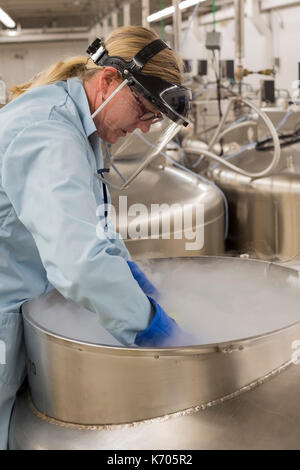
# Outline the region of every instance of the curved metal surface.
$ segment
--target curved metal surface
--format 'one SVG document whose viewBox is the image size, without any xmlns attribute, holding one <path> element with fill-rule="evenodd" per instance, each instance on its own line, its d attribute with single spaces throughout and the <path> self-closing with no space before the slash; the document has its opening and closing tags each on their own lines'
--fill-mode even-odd
<svg viewBox="0 0 300 470">
<path fill-rule="evenodd" d="M 195 177 L 166 164 L 165 160 L 159 159 L 141 173 L 129 188 L 121 192 L 111 188 L 112 205 L 117 209 L 117 230 L 122 236 L 133 258 L 152 258 L 209 255 L 219 255 L 224 253 L 224 206 L 222 198 L 217 190 L 211 186 L 200 181 Z M 203 233 L 204 239 L 203 247 L 193 250 L 187 250 L 185 245 L 192 240 L 187 240 L 184 234 L 178 238 L 174 226 L 174 218 L 182 215 L 183 221 L 183 207 L 191 204 L 194 209 L 192 220 L 184 225 L 186 231 L 190 230 L 194 233 Z M 203 203 L 204 221 L 197 220 L 196 208 Z M 130 162 L 118 162 L 118 168 L 122 173 L 126 173 L 126 168 L 130 167 Z M 167 219 L 170 219 L 170 232 L 165 234 L 163 226 Z M 158 227 L 159 239 L 153 232 L 151 223 Z M 158 215 L 157 205 L 160 206 Z M 127 213 L 130 207 L 132 212 Z"/>
<path fill-rule="evenodd" d="M 196 168 L 197 172 L 205 172 L 222 189 L 226 196 L 229 204 L 229 234 L 227 248 L 233 253 L 248 253 L 252 256 L 262 259 L 284 262 L 300 258 L 299 192 L 300 158 L 299 144 L 282 147 L 280 159 L 277 167 L 273 174 L 259 179 L 255 179 L 241 175 L 230 169 L 211 164 L 212 172 L 208 169 L 209 163 L 204 157 Z M 249 173 L 260 172 L 269 165 L 272 159 L 272 151 L 257 151 L 253 149 L 244 150 L 239 156 L 241 148 L 266 137 L 269 133 L 260 116 L 257 123 L 245 123 L 243 130 L 238 124 L 228 128 L 223 138 L 223 149 L 226 154 L 236 155 L 228 160 Z M 266 114 L 280 133 L 293 135 L 297 129 L 299 118 L 299 113 L 265 109 Z M 182 147 L 200 151 L 204 144 L 195 136 L 184 140 Z M 196 161 L 198 156 L 190 154 L 187 161 L 190 168 Z"/>
<path fill-rule="evenodd" d="M 168 290 L 185 266 L 187 284 L 183 286 L 186 300 L 194 294 L 201 295 L 200 287 L 206 277 L 209 284 L 213 278 L 220 282 L 215 273 L 222 272 L 223 287 L 232 300 L 226 308 L 226 298 L 222 299 L 222 308 L 237 309 L 243 308 L 239 300 L 239 289 L 243 292 L 242 299 L 252 310 L 253 294 L 262 284 L 267 293 L 259 293 L 260 304 L 256 315 L 265 315 L 272 297 L 279 306 L 281 317 L 272 324 L 272 328 L 261 325 L 261 333 L 249 338 L 229 336 L 227 341 L 212 342 L 197 346 L 157 349 L 129 348 L 114 346 L 105 346 L 82 340 L 67 338 L 58 324 L 55 331 L 44 327 L 41 313 L 44 309 L 48 318 L 60 302 L 62 306 L 60 316 L 62 324 L 65 320 L 63 312 L 67 301 L 53 291 L 45 296 L 26 303 L 24 308 L 25 336 L 28 358 L 28 376 L 33 402 L 39 411 L 51 417 L 67 422 L 92 425 L 126 423 L 162 416 L 215 400 L 232 393 L 283 365 L 291 359 L 293 341 L 300 338 L 300 313 L 298 307 L 298 271 L 263 262 L 228 258 L 209 258 L 157 260 L 147 261 L 147 267 L 157 271 L 168 272 Z M 198 278 L 192 287 L 188 276 L 190 272 Z M 83 317 L 89 313 L 82 309 L 76 312 Z M 233 321 L 239 321 L 243 332 L 243 317 Z M 232 288 L 231 283 L 239 282 L 238 288 Z M 204 306 L 204 300 L 199 297 L 199 304 Z M 192 271 L 196 265 L 199 271 Z M 249 276 L 253 279 L 249 285 Z M 52 302 L 55 295 L 56 303 Z"/>
<path fill-rule="evenodd" d="M 84 428 L 51 421 L 46 416 L 42 417 L 30 404 L 26 393 L 18 397 L 11 420 L 9 447 L 13 450 L 28 450 L 81 449 L 85 450 L 102 449 L 117 450 L 148 449 L 152 450 L 173 449 L 189 450 L 194 449 L 270 449 L 274 450 L 285 449 L 300 449 L 300 402 L 299 397 L 300 367 L 294 365 L 260 386 L 218 405 L 188 414 L 176 414 L 163 419 L 139 423 L 135 426 L 131 425 L 124 425 L 111 428 Z"/>
<path fill-rule="evenodd" d="M 260 259 L 277 260 L 282 262 L 300 258 L 300 150 L 299 145 L 283 148 L 279 165 L 276 171 L 273 175 L 259 179 L 252 179 L 238 174 L 231 170 L 218 167 L 212 171 L 212 177 L 215 183 L 224 191 L 229 203 L 230 221 L 228 243 L 229 249 L 239 252 L 246 252 Z M 259 170 L 267 164 L 273 156 L 268 152 L 250 150 L 230 160 L 248 171 Z"/>
</svg>

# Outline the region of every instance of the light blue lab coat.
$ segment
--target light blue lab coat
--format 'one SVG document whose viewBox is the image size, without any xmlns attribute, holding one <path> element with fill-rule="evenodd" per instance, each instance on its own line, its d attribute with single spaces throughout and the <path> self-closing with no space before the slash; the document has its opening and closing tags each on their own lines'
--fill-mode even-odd
<svg viewBox="0 0 300 470">
<path fill-rule="evenodd" d="M 6 364 L 0 363 L 0 448 L 5 448 L 9 419 L 16 392 L 24 377 L 25 364 L 20 307 L 26 300 L 38 297 L 55 287 L 65 298 L 71 299 L 97 314 L 102 325 L 124 345 L 133 345 L 137 333 L 147 328 L 151 319 L 151 304 L 134 279 L 126 262 L 130 256 L 122 240 L 99 237 L 99 218 L 97 208 L 103 201 L 102 185 L 95 175 L 96 170 L 103 167 L 100 142 L 91 116 L 87 99 L 81 79 L 73 78 L 67 81 L 32 89 L 3 108 L 0 112 L 0 339 L 6 348 Z"/>
</svg>

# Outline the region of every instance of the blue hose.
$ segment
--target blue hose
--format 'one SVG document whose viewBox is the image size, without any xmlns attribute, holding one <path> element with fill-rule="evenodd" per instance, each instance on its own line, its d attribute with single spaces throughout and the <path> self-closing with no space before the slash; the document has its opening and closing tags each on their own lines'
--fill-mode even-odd
<svg viewBox="0 0 300 470">
<path fill-rule="evenodd" d="M 248 144 L 244 146 L 237 152 L 224 158 L 225 161 L 229 160 L 235 157 L 236 157 L 241 154 L 247 150 L 252 149 L 250 148 L 255 148 L 257 142 L 253 142 L 253 143 Z M 212 172 L 220 163 L 218 162 L 211 168 Z"/>
<path fill-rule="evenodd" d="M 277 127 L 276 130 L 277 131 L 285 124 L 288 118 L 292 113 L 293 115 L 293 112 L 291 111 L 287 111 L 286 115 L 284 116 L 282 120 Z"/>
<path fill-rule="evenodd" d="M 182 41 L 179 48 L 179 52 L 181 52 L 184 44 L 186 40 L 188 34 L 193 22 L 195 16 L 197 12 L 201 2 L 200 2 L 196 4 L 194 9 L 190 20 L 186 31 Z"/>
</svg>

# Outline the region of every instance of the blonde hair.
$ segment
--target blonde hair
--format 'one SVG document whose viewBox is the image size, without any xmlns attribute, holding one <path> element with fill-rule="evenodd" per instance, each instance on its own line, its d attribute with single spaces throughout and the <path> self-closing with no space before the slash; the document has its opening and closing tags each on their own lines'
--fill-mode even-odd
<svg viewBox="0 0 300 470">
<path fill-rule="evenodd" d="M 78 77 L 84 80 L 87 80 L 104 68 L 97 66 L 86 56 L 79 56 L 63 60 L 56 63 L 40 73 L 31 80 L 21 85 L 16 85 L 10 89 L 10 101 L 11 101 L 29 90 L 38 86 L 51 84 L 74 77 Z M 118 28 L 111 33 L 105 42 L 105 46 L 110 56 L 119 56 L 126 60 L 130 60 L 145 46 L 159 37 L 154 31 L 140 26 L 128 26 Z M 183 83 L 183 62 L 179 55 L 169 49 L 164 49 L 148 61 L 143 69 L 143 73 L 153 75 L 179 85 Z"/>
</svg>

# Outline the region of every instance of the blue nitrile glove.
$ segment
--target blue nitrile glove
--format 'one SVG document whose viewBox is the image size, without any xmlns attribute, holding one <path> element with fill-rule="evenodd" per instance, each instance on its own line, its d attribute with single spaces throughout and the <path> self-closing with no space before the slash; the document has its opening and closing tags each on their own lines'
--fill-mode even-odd
<svg viewBox="0 0 300 470">
<path fill-rule="evenodd" d="M 191 344 L 195 344 L 195 339 L 190 335 L 184 332 L 171 317 L 169 317 L 160 305 L 152 298 L 148 297 L 155 310 L 155 315 L 151 323 L 148 328 L 138 333 L 135 339 L 135 344 L 142 347 L 167 347 L 186 346 Z"/>
<path fill-rule="evenodd" d="M 153 296 L 157 299 L 159 299 L 160 295 L 160 293 L 156 288 L 150 281 L 146 276 L 144 273 L 136 263 L 132 261 L 127 261 L 129 267 L 134 278 L 138 283 L 140 287 L 147 296 Z"/>
</svg>

